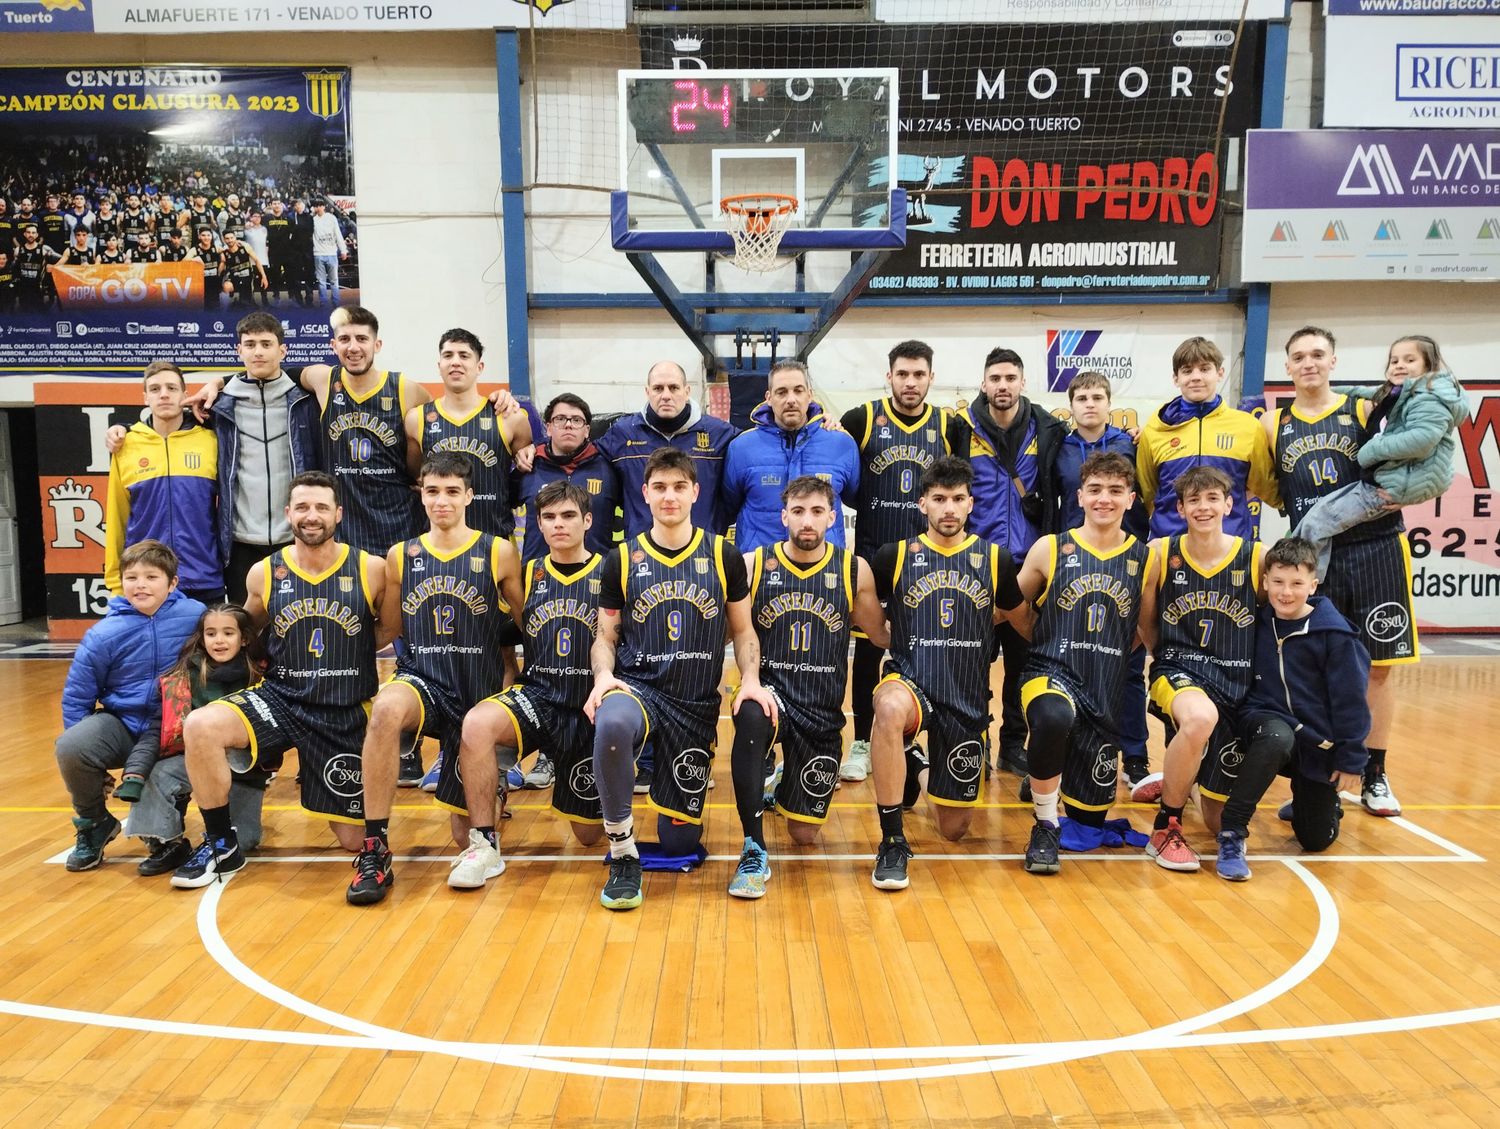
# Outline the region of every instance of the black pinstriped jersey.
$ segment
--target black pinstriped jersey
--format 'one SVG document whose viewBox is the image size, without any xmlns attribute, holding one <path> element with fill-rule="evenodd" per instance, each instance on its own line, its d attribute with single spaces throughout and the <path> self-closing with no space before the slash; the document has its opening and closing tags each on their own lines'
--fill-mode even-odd
<svg viewBox="0 0 1500 1129">
<path fill-rule="evenodd" d="M 1370 402 L 1340 395 L 1332 406 L 1317 416 L 1307 416 L 1291 405 L 1277 409 L 1274 425 L 1275 470 L 1293 530 L 1320 497 L 1360 480 L 1362 471 L 1357 459 L 1364 424 L 1371 407 Z M 1333 544 L 1339 545 L 1402 532 L 1404 526 L 1399 510 L 1358 525 L 1335 537 Z"/>
<path fill-rule="evenodd" d="M 375 613 L 366 582 L 363 553 L 349 545 L 340 545 L 336 563 L 322 575 L 311 575 L 299 569 L 285 549 L 265 558 L 266 580 L 264 599 L 268 617 L 262 636 L 270 663 L 268 678 L 285 698 L 312 706 L 352 706 L 373 697 L 377 687 Z"/>
<path fill-rule="evenodd" d="M 920 477 L 936 458 L 949 453 L 949 411 L 928 405 L 914 423 L 904 423 L 887 398 L 864 404 L 864 429 L 853 434 L 860 447 L 861 461 L 855 534 L 856 553 L 871 560 L 880 546 L 919 535 L 928 525 L 918 505 Z"/>
<path fill-rule="evenodd" d="M 546 700 L 568 708 L 581 709 L 591 693 L 594 681 L 589 656 L 597 632 L 604 557 L 594 553 L 583 566 L 556 565 L 549 556 L 526 562 L 524 579 L 526 595 L 522 620 L 525 662 L 521 680 L 528 687 L 536 688 Z"/>
<path fill-rule="evenodd" d="M 1149 550 L 1148 545 L 1128 535 L 1121 546 L 1104 552 L 1090 548 L 1075 531 L 1047 536 L 1051 557 L 1046 586 L 1036 602 L 1037 615 L 1027 666 L 1044 672 L 1049 667 L 1067 674 L 1083 699 L 1075 703 L 1095 721 L 1108 723 L 1111 730 L 1128 666 L 1126 659 L 1136 640 L 1142 587 Z"/>
<path fill-rule="evenodd" d="M 437 452 L 457 453 L 467 457 L 472 465 L 474 497 L 465 519 L 471 527 L 510 537 L 516 527 L 509 484 L 512 455 L 505 435 L 504 424 L 487 400 L 481 400 L 480 405 L 465 417 L 450 416 L 437 401 L 424 405 L 420 447 L 424 460 Z"/>
<path fill-rule="evenodd" d="M 821 561 L 801 565 L 787 556 L 781 543 L 756 549 L 749 569 L 752 598 L 752 613 L 761 647 L 761 681 L 833 732 L 842 728 L 844 693 L 848 678 L 848 653 L 854 595 L 853 555 L 846 550 L 827 544 Z"/>
<path fill-rule="evenodd" d="M 397 666 L 441 688 L 466 708 L 503 688 L 500 633 L 509 610 L 499 589 L 501 539 L 477 529 L 462 547 L 442 553 L 433 547 L 429 534 L 399 544 L 399 577 L 388 578 L 388 583 L 400 583 L 402 619 L 401 652 Z"/>
<path fill-rule="evenodd" d="M 1189 673 L 1199 685 L 1219 695 L 1227 704 L 1239 704 L 1252 686 L 1259 575 L 1254 542 L 1235 537 L 1232 551 L 1217 565 L 1194 561 L 1183 536 L 1173 536 L 1163 541 L 1160 552 L 1155 661 Z"/>
<path fill-rule="evenodd" d="M 623 599 L 616 672 L 683 702 L 702 706 L 719 701 L 727 626 L 728 585 L 724 559 L 734 551 L 723 538 L 697 528 L 687 546 L 673 553 L 655 547 L 643 533 L 617 549 Z"/>
<path fill-rule="evenodd" d="M 419 504 L 411 487 L 406 458 L 405 410 L 410 406 L 410 385 L 400 373 L 382 371 L 374 388 L 359 397 L 349 387 L 341 366 L 335 366 L 330 374 L 327 400 L 322 415 L 323 467 L 340 481 L 343 518 L 339 527 L 339 539 L 382 557 L 394 542 L 408 538 L 419 525 Z"/>
<path fill-rule="evenodd" d="M 989 670 L 996 601 L 1007 581 L 1014 586 L 1014 568 L 1003 548 L 970 535 L 953 548 L 938 546 L 926 533 L 896 546 L 887 611 L 890 622 L 890 656 L 894 671 L 916 683 L 935 704 L 956 710 L 970 723 L 986 717 L 990 693 Z"/>
</svg>

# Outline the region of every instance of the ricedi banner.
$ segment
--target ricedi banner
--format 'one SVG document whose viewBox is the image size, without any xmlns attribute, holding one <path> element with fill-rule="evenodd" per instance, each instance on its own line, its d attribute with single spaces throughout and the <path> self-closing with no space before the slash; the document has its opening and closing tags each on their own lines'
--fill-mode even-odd
<svg viewBox="0 0 1500 1129">
<path fill-rule="evenodd" d="M 1453 128 L 1473 128 L 1500 124 L 1500 20 L 1490 15 L 1465 18 L 1372 19 L 1353 16 L 1333 16 L 1326 21 L 1323 126 Z"/>
<path fill-rule="evenodd" d="M 0 68 L 0 253 L 0 364 L 59 371 L 141 367 L 164 354 L 186 365 L 235 365 L 234 324 L 250 310 L 269 309 L 285 322 L 290 365 L 325 359 L 330 305 L 359 300 L 358 226 L 350 150 L 349 75 L 347 67 L 220 67 L 166 65 Z"/>
<path fill-rule="evenodd" d="M 871 295 L 993 294 L 1206 289 L 1218 285 L 1225 164 L 1234 139 L 1254 121 L 1261 27 L 1246 23 L 1237 51 L 1234 25 L 976 25 L 920 26 L 641 28 L 644 68 L 741 68 L 748 60 L 774 59 L 778 67 L 899 67 L 899 181 L 908 193 L 907 242 L 870 281 Z M 868 191 L 870 207 L 883 207 L 883 196 Z M 1222 110 L 1225 141 L 1215 146 Z"/>
<path fill-rule="evenodd" d="M 1244 280 L 1261 282 L 1373 279 L 1472 281 L 1500 279 L 1500 130 L 1386 131 L 1296 130 L 1252 130 L 1247 139 L 1245 207 L 1242 248 Z"/>
</svg>

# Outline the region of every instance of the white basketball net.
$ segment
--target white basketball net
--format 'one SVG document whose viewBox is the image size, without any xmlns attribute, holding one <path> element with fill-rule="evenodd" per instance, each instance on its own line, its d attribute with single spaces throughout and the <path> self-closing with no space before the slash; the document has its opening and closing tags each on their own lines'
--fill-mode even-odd
<svg viewBox="0 0 1500 1129">
<path fill-rule="evenodd" d="M 765 196 L 761 197 L 741 197 L 721 202 L 721 213 L 735 245 L 734 254 L 726 257 L 736 266 L 747 271 L 766 272 L 778 266 L 779 245 L 797 210 L 797 201 L 791 197 Z"/>
</svg>

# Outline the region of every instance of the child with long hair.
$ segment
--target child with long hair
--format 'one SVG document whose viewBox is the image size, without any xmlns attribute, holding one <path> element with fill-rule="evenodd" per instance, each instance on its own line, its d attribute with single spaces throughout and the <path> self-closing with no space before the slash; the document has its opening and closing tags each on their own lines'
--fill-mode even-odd
<svg viewBox="0 0 1500 1129">
<path fill-rule="evenodd" d="M 1443 360 L 1437 342 L 1425 335 L 1408 335 L 1397 339 L 1390 348 L 1384 384 L 1348 390 L 1351 395 L 1374 401 L 1358 453 L 1363 478 L 1322 497 L 1301 519 L 1293 533 L 1315 545 L 1318 555 L 1318 579 L 1326 577 L 1333 537 L 1400 507 L 1422 503 L 1440 497 L 1452 483 L 1455 431 L 1468 410 L 1464 390 Z"/>
<path fill-rule="evenodd" d="M 153 764 L 126 763 L 125 777 L 115 796 L 134 803 L 126 833 L 144 839 L 151 854 L 137 866 L 140 874 L 150 876 L 173 872 L 192 852 L 183 834 L 185 814 L 191 793 L 184 756 L 183 727 L 188 712 L 260 681 L 264 660 L 255 629 L 246 611 L 238 605 L 221 603 L 208 608 L 171 669 L 161 679 L 161 709 L 157 727 L 159 735 Z M 261 838 L 260 809 L 269 774 L 255 770 L 233 777 L 230 798 L 231 812 L 246 850 L 258 844 Z"/>
</svg>

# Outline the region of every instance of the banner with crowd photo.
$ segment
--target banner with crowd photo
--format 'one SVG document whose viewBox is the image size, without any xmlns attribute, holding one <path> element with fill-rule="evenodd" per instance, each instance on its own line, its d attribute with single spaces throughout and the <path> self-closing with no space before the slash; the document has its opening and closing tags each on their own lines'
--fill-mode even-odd
<svg viewBox="0 0 1500 1129">
<path fill-rule="evenodd" d="M 269 309 L 285 323 L 290 366 L 326 360 L 330 305 L 359 300 L 359 265 L 356 201 L 350 149 L 349 69 L 317 66 L 216 67 L 166 64 L 134 67 L 0 67 L 0 250 L 13 252 L 0 278 L 0 366 L 66 371 L 139 368 L 164 355 L 190 366 L 235 365 L 235 323 L 250 310 Z M 318 288 L 312 236 L 318 200 L 337 225 L 337 276 Z M 205 228 L 211 232 L 207 264 L 189 253 Z M 232 233 L 240 251 L 222 266 L 218 260 Z M 82 250 L 70 247 L 79 228 L 88 233 Z M 29 224 L 38 227 L 35 245 L 24 239 Z"/>
<path fill-rule="evenodd" d="M 1204 290 L 1218 286 L 1225 178 L 1237 164 L 1238 138 L 1255 121 L 1262 25 L 1136 24 L 1132 25 L 882 25 L 829 28 L 772 26 L 640 29 L 644 68 L 745 68 L 773 58 L 779 68 L 896 67 L 901 75 L 897 181 L 908 193 L 907 241 L 870 281 L 866 293 L 879 295 L 1028 294 Z M 876 214 L 885 202 L 873 184 L 865 199 Z M 778 146 L 819 140 L 783 135 L 774 138 Z"/>
<path fill-rule="evenodd" d="M 1420 628 L 1437 633 L 1492 633 L 1500 630 L 1500 381 L 1464 381 L 1471 411 L 1459 427 L 1452 487 L 1438 500 L 1403 510 L 1412 559 L 1415 608 Z M 1272 407 L 1290 404 L 1295 392 L 1285 381 L 1266 385 L 1266 403 Z M 1270 513 L 1262 538 L 1269 540 L 1285 532 L 1286 520 Z"/>
</svg>

